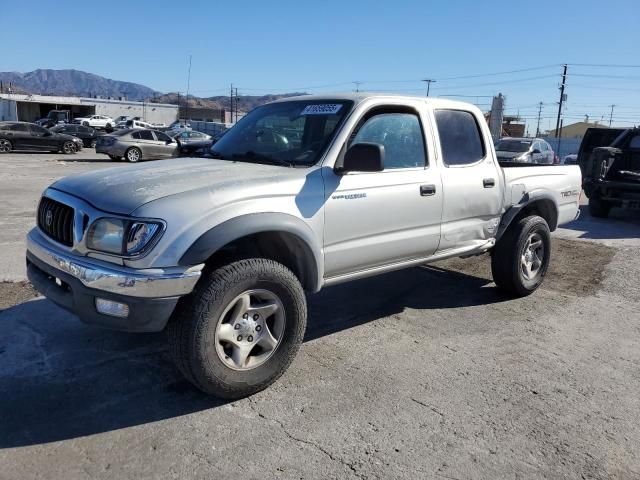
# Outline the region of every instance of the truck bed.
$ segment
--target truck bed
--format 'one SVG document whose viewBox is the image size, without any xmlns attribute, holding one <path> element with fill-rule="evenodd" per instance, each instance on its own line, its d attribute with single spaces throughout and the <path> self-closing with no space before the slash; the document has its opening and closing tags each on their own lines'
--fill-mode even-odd
<svg viewBox="0 0 640 480">
<path fill-rule="evenodd" d="M 557 205 L 558 213 L 557 226 L 572 221 L 577 217 L 576 212 L 579 212 L 579 206 L 581 190 L 581 171 L 577 165 L 542 165 L 520 164 L 515 168 L 501 164 L 505 182 L 505 208 L 518 205 L 524 200 L 540 199 L 551 200 Z M 554 225 L 549 226 L 554 229 Z"/>
</svg>

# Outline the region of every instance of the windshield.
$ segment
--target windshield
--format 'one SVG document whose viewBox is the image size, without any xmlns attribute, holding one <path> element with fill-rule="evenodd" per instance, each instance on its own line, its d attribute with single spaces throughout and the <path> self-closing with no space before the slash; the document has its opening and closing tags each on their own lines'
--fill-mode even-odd
<svg viewBox="0 0 640 480">
<path fill-rule="evenodd" d="M 349 101 L 298 100 L 269 104 L 256 108 L 243 118 L 213 145 L 210 153 L 216 158 L 253 162 L 278 164 L 292 166 L 309 166 L 317 162 L 329 144 L 342 121 L 351 109 L 353 102 Z"/>
<path fill-rule="evenodd" d="M 528 151 L 531 145 L 531 141 L 527 140 L 517 140 L 512 139 L 508 140 L 501 140 L 496 143 L 495 147 L 496 151 L 517 152 L 524 152 Z"/>
</svg>

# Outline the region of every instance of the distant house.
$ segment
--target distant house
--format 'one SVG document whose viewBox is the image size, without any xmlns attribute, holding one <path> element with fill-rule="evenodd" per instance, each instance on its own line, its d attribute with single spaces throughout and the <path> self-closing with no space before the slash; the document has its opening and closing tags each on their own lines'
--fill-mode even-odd
<svg viewBox="0 0 640 480">
<path fill-rule="evenodd" d="M 598 123 L 582 122 L 579 122 L 567 125 L 564 125 L 561 130 L 561 138 L 582 138 L 588 128 L 594 128 L 592 127 L 602 128 L 607 126 Z M 556 129 L 545 132 L 545 136 L 554 137 L 556 136 Z"/>
</svg>

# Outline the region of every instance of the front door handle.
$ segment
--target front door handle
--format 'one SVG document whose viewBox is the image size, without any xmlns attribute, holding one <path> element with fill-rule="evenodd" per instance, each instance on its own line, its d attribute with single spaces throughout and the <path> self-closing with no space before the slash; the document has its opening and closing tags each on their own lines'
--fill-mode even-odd
<svg viewBox="0 0 640 480">
<path fill-rule="evenodd" d="M 421 185 L 420 188 L 420 195 L 423 196 L 431 196 L 435 195 L 436 191 L 436 186 L 432 184 L 430 185 Z"/>
<path fill-rule="evenodd" d="M 483 184 L 484 188 L 493 188 L 495 185 L 495 179 L 493 178 L 487 178 L 483 179 Z"/>
</svg>

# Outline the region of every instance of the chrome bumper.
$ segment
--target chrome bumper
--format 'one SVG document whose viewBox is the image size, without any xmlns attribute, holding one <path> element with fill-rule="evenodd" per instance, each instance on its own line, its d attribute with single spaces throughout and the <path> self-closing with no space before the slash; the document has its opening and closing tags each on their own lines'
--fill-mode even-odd
<svg viewBox="0 0 640 480">
<path fill-rule="evenodd" d="M 204 264 L 187 268 L 177 267 L 139 270 L 116 265 L 106 266 L 104 262 L 85 257 L 76 257 L 55 248 L 42 235 L 36 227 L 27 235 L 27 249 L 29 253 L 42 262 L 77 279 L 86 287 L 111 293 L 133 297 L 148 298 L 173 297 L 185 295 L 191 293 L 201 274 Z"/>
</svg>

